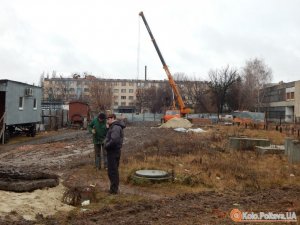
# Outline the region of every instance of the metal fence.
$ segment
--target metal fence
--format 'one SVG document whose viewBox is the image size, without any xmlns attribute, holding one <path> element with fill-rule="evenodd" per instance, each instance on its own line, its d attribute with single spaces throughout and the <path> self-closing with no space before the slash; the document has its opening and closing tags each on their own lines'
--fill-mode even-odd
<svg viewBox="0 0 300 225">
<path fill-rule="evenodd" d="M 116 113 L 117 117 L 120 118 L 126 118 L 128 122 L 144 122 L 142 121 L 149 122 L 160 122 L 162 117 L 163 117 L 163 114 L 153 113 Z"/>
<path fill-rule="evenodd" d="M 128 122 L 140 122 L 144 121 L 149 122 L 161 122 L 161 120 L 164 115 L 165 114 L 153 113 L 116 113 L 116 116 L 119 118 L 126 118 Z M 188 119 L 197 118 L 206 118 L 210 119 L 214 122 L 218 120 L 217 114 L 210 114 L 206 113 L 208 114 L 189 114 L 185 117 Z"/>
<path fill-rule="evenodd" d="M 42 125 L 45 130 L 56 130 L 65 126 L 68 124 L 68 110 L 58 109 L 52 110 L 54 109 L 44 109 L 46 110 L 42 110 L 42 116 L 41 114 L 42 120 Z"/>
</svg>

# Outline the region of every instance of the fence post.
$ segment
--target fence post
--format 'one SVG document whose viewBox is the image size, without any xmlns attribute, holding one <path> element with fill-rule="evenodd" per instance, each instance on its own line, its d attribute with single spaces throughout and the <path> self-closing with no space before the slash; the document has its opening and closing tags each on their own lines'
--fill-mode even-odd
<svg viewBox="0 0 300 225">
<path fill-rule="evenodd" d="M 50 108 L 49 111 L 49 130 L 52 130 L 52 113 Z"/>
<path fill-rule="evenodd" d="M 42 124 L 44 124 L 44 110 L 42 110 Z"/>
<path fill-rule="evenodd" d="M 64 122 L 63 124 L 64 120 L 64 110 L 62 108 L 61 113 L 61 129 L 64 125 L 63 126 Z"/>
<path fill-rule="evenodd" d="M 281 115 L 280 117 L 280 127 L 281 125 Z"/>
<path fill-rule="evenodd" d="M 58 118 L 59 120 L 58 115 L 58 111 L 56 108 L 55 113 L 55 127 L 54 128 L 57 132 L 58 128 L 58 121 L 59 123 Z"/>
</svg>

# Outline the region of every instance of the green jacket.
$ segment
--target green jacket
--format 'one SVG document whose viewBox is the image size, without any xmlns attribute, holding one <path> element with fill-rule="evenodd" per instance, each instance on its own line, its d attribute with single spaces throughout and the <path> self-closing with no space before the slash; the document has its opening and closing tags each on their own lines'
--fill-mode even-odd
<svg viewBox="0 0 300 225">
<path fill-rule="evenodd" d="M 106 126 L 106 120 L 105 120 L 101 122 L 97 119 L 99 118 L 94 118 L 88 126 L 88 129 L 91 134 L 92 132 L 93 127 L 96 131 L 95 135 L 94 133 L 93 136 L 93 143 L 96 144 L 103 144 L 104 140 L 105 139 L 108 128 Z"/>
</svg>

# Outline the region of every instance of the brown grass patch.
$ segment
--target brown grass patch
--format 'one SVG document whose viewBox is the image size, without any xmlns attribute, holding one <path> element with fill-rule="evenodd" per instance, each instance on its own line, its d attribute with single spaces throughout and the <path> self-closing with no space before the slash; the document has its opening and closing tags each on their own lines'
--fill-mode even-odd
<svg viewBox="0 0 300 225">
<path fill-rule="evenodd" d="M 205 133 L 198 134 L 190 133 L 183 133 L 172 140 L 161 138 L 145 144 L 143 150 L 128 158 L 123 159 L 123 163 L 121 169 L 123 182 L 128 182 L 128 175 L 134 171 L 140 169 L 158 169 L 175 172 L 175 179 L 173 183 L 165 184 L 155 184 L 155 187 L 159 187 L 159 192 L 180 193 L 183 189 L 189 193 L 193 190 L 210 189 L 222 190 L 227 189 L 238 191 L 247 190 L 257 190 L 279 186 L 300 185 L 299 172 L 299 166 L 289 164 L 285 156 L 275 155 L 265 155 L 259 156 L 250 151 L 232 151 L 228 149 L 228 138 L 232 136 L 243 136 L 270 139 L 272 144 L 283 144 L 285 135 L 275 131 L 253 130 L 237 127 L 223 127 L 209 130 Z M 153 186 L 153 184 L 147 182 L 142 184 L 144 186 Z M 170 184 L 172 187 L 170 191 Z"/>
</svg>

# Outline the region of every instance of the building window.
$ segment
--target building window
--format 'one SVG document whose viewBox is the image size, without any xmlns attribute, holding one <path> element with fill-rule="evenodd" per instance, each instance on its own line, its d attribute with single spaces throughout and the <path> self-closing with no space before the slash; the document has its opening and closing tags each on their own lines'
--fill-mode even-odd
<svg viewBox="0 0 300 225">
<path fill-rule="evenodd" d="M 84 92 L 89 92 L 89 88 L 84 88 Z"/>
<path fill-rule="evenodd" d="M 118 96 L 113 96 L 114 100 L 117 100 L 118 98 Z"/>
<path fill-rule="evenodd" d="M 122 82 L 121 84 L 122 86 L 126 86 L 126 82 Z"/>
<path fill-rule="evenodd" d="M 33 109 L 36 110 L 37 108 L 37 102 L 35 97 L 33 100 Z"/>
<path fill-rule="evenodd" d="M 134 96 L 129 96 L 129 100 L 133 100 L 134 98 Z"/>
<path fill-rule="evenodd" d="M 19 97 L 19 110 L 23 110 L 24 104 L 24 97 Z"/>
<path fill-rule="evenodd" d="M 129 89 L 129 93 L 134 93 L 134 90 L 133 89 Z"/>
<path fill-rule="evenodd" d="M 121 93 L 126 93 L 126 89 L 121 89 Z"/>
<path fill-rule="evenodd" d="M 126 102 L 121 102 L 121 106 L 126 106 Z"/>
<path fill-rule="evenodd" d="M 123 100 L 126 99 L 126 96 L 121 96 L 122 101 Z"/>
<path fill-rule="evenodd" d="M 134 83 L 133 82 L 129 82 L 128 86 L 129 85 L 130 86 L 134 86 Z"/>
<path fill-rule="evenodd" d="M 118 106 L 118 102 L 114 102 L 114 105 L 117 106 Z"/>
<path fill-rule="evenodd" d="M 293 100 L 294 98 L 294 92 L 287 92 L 286 95 L 286 100 Z"/>
<path fill-rule="evenodd" d="M 119 89 L 114 89 L 113 92 L 115 93 L 119 93 Z"/>
<path fill-rule="evenodd" d="M 75 89 L 74 88 L 70 88 L 69 91 L 71 92 L 75 92 Z"/>
</svg>

